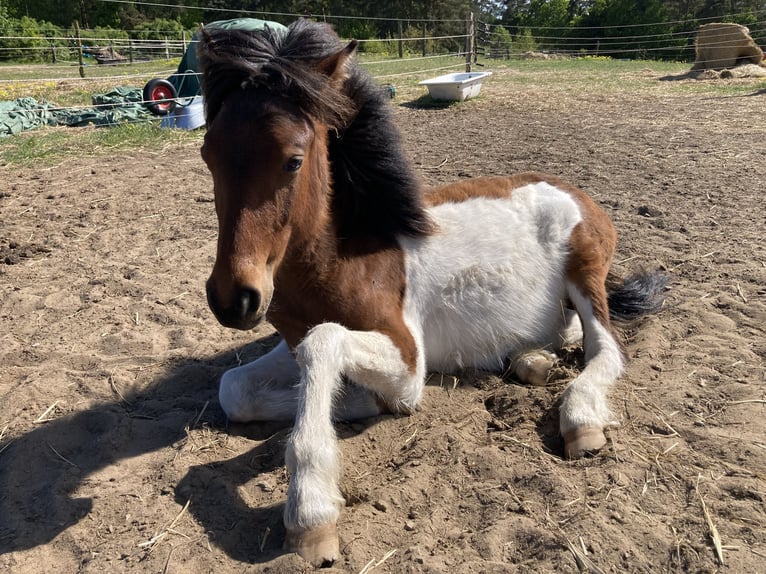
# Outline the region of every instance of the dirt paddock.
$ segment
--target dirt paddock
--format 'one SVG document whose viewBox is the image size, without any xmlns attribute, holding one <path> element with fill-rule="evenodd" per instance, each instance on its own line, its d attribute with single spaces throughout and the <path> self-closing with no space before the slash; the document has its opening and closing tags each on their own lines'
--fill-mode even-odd
<svg viewBox="0 0 766 574">
<path fill-rule="evenodd" d="M 766 240 L 763 94 L 735 97 L 692 94 L 677 82 L 665 89 L 620 95 L 545 93 L 523 85 L 502 89 L 502 74 L 496 74 L 478 99 L 458 106 L 428 108 L 394 105 L 416 168 L 429 183 L 533 169 L 554 173 L 583 187 L 612 215 L 621 238 L 616 268 L 661 267 L 672 276 L 666 309 L 624 333 L 630 366 L 610 397 L 621 427 L 610 432 L 608 447 L 596 457 L 573 462 L 562 460 L 555 401 L 564 384 L 527 389 L 507 377 L 475 372 L 432 376 L 421 411 L 407 418 L 386 417 L 338 426 L 343 456 L 342 487 L 348 502 L 340 521 L 342 555 L 335 572 L 522 573 L 569 572 L 766 572 Z M 213 263 L 216 229 L 210 179 L 195 142 L 162 150 L 134 151 L 114 157 L 73 157 L 50 167 L 1 169 L 0 200 L 0 571 L 24 574 L 47 572 L 298 572 L 310 570 L 297 556 L 283 553 L 281 515 L 287 484 L 282 448 L 290 429 L 274 425 L 228 425 L 217 401 L 217 379 L 226 368 L 255 358 L 277 342 L 268 325 L 253 333 L 229 332 L 218 325 L 205 304 L 204 283 Z M 578 369 L 578 353 L 564 361 L 564 371 Z"/>
</svg>

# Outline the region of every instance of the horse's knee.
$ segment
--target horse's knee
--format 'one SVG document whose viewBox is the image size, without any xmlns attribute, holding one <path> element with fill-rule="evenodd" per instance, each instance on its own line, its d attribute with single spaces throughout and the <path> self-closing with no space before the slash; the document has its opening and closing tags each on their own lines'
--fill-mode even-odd
<svg viewBox="0 0 766 574">
<path fill-rule="evenodd" d="M 557 360 L 556 355 L 546 350 L 535 350 L 524 354 L 514 359 L 512 365 L 514 374 L 520 379 L 522 383 L 538 386 L 543 386 L 548 384 L 550 372 L 555 365 Z"/>
<path fill-rule="evenodd" d="M 295 359 L 304 370 L 320 362 L 325 365 L 330 366 L 334 358 L 341 360 L 344 342 L 348 332 L 346 328 L 338 324 L 329 322 L 320 324 L 311 329 L 295 349 Z"/>
<path fill-rule="evenodd" d="M 252 418 L 252 413 L 251 413 L 246 400 L 246 391 L 247 379 L 238 373 L 239 369 L 235 368 L 227 371 L 222 375 L 219 386 L 219 402 L 224 412 L 229 420 L 235 422 L 246 422 Z"/>
</svg>

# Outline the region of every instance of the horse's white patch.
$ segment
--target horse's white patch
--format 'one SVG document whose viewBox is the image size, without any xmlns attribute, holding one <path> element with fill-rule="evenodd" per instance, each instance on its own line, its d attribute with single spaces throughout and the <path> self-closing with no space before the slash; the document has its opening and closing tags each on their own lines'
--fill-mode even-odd
<svg viewBox="0 0 766 574">
<path fill-rule="evenodd" d="M 507 357 L 535 347 L 558 347 L 561 342 L 560 333 L 566 325 L 561 303 L 566 297 L 564 270 L 572 230 L 582 218 L 577 204 L 569 194 L 547 183 L 541 182 L 515 189 L 511 197 L 502 199 L 477 197 L 458 203 L 444 203 L 429 210 L 439 229 L 438 234 L 424 239 L 402 239 L 401 243 L 405 251 L 408 287 L 405 303 L 406 320 L 425 356 L 428 370 L 452 371 L 465 366 L 492 369 L 499 369 Z"/>
</svg>

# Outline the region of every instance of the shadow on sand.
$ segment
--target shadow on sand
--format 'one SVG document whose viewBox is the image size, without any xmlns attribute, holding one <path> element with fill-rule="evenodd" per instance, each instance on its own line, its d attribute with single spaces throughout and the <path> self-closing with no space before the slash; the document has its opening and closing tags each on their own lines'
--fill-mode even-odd
<svg viewBox="0 0 766 574">
<path fill-rule="evenodd" d="M 262 563 L 283 555 L 284 528 L 282 523 L 283 501 L 269 506 L 251 507 L 242 498 L 237 489 L 260 474 L 268 473 L 284 465 L 284 446 L 292 425 L 283 422 L 227 426 L 226 417 L 216 401 L 219 376 L 238 361 L 236 351 L 230 351 L 202 360 L 181 360 L 170 364 L 163 375 L 141 393 L 123 394 L 124 400 L 103 403 L 89 409 L 45 423 L 0 446 L 0 554 L 43 546 L 84 519 L 93 509 L 93 498 L 78 494 L 86 490 L 91 476 L 112 466 L 118 482 L 121 461 L 173 446 L 186 436 L 184 429 L 194 422 L 258 441 L 254 448 L 233 458 L 189 467 L 178 484 L 170 484 L 180 509 L 191 499 L 188 511 L 202 526 L 211 542 L 233 559 L 247 563 Z M 247 355 L 256 357 L 275 346 L 279 337 L 271 334 L 248 345 Z M 375 417 L 359 425 L 341 425 L 339 435 L 341 439 L 374 424 L 383 417 Z"/>
<path fill-rule="evenodd" d="M 0 547 L 0 554 L 32 548 L 46 544 L 87 516 L 93 507 L 93 498 L 77 494 L 86 489 L 90 476 L 109 467 L 119 467 L 120 461 L 170 447 L 185 436 L 184 429 L 199 416 L 205 403 L 209 403 L 200 422 L 219 429 L 226 428 L 226 419 L 217 402 L 217 383 L 222 372 L 237 362 L 236 352 L 220 353 L 203 361 L 181 360 L 170 364 L 163 375 L 147 389 L 137 394 L 123 394 L 124 400 L 109 402 L 40 425 L 0 446 Z M 197 503 L 189 508 L 207 531 L 217 533 L 213 541 L 234 558 L 252 561 L 256 556 L 241 556 L 239 540 L 253 536 L 253 525 L 270 526 L 274 532 L 281 528 L 281 507 L 248 508 L 235 491 L 239 482 L 283 464 L 282 445 L 290 427 L 274 433 L 274 427 L 250 425 L 253 435 L 268 433 L 269 438 L 247 453 L 226 461 L 191 468 L 176 487 L 176 498 L 182 506 L 190 497 Z M 269 559 L 282 552 L 274 535 L 272 547 L 257 556 L 258 560 Z M 272 335 L 253 343 L 268 348 L 277 342 Z"/>
</svg>

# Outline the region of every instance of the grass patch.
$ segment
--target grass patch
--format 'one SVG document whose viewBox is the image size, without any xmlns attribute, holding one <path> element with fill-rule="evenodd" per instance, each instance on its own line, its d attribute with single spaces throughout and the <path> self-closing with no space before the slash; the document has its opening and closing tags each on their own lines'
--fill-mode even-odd
<svg viewBox="0 0 766 574">
<path fill-rule="evenodd" d="M 78 64 L 72 62 L 59 64 L 0 64 L 0 75 L 4 80 L 17 81 L 35 81 L 42 78 L 57 81 L 69 79 L 81 80 Z M 147 75 L 163 74 L 169 70 L 171 74 L 177 67 L 181 58 L 166 60 L 156 60 L 149 62 L 142 62 L 131 64 L 109 65 L 94 65 L 90 64 L 84 66 L 85 80 L 94 80 L 136 75 L 140 76 Z"/>
<path fill-rule="evenodd" d="M 159 151 L 172 145 L 200 145 L 204 134 L 203 130 L 188 131 L 173 129 L 161 129 L 158 122 L 125 124 L 108 128 L 96 127 L 76 128 L 56 127 L 26 132 L 18 135 L 0 139 L 0 164 L 4 167 L 17 167 L 42 164 L 51 165 L 73 157 L 102 155 L 107 157 L 116 153 L 127 152 L 138 149 Z"/>
<path fill-rule="evenodd" d="M 494 71 L 482 91 L 482 99 L 489 93 L 547 98 L 566 96 L 571 99 L 594 94 L 607 98 L 629 93 L 651 97 L 740 97 L 766 91 L 766 82 L 762 79 L 702 80 L 680 79 L 692 66 L 687 63 L 652 61 L 628 61 L 586 57 L 556 60 L 492 60 L 481 58 L 473 69 Z M 150 150 L 183 143 L 199 144 L 203 130 L 192 132 L 160 129 L 157 123 L 125 125 L 111 128 L 48 128 L 0 139 L 0 164 L 8 166 L 45 162 L 52 163 L 80 155 L 139 149 Z M 136 64 L 132 66 L 92 66 L 86 69 L 86 80 L 80 79 L 76 66 L 0 66 L 0 100 L 28 96 L 65 106 L 88 106 L 93 94 L 106 92 L 119 85 L 143 86 L 151 77 L 166 77 L 175 70 L 176 60 Z M 430 101 L 425 87 L 418 85 L 418 81 L 451 72 L 464 70 L 465 62 L 462 57 L 446 56 L 392 60 L 386 56 L 361 53 L 359 57 L 362 64 L 380 84 L 391 83 L 396 87 L 396 103 L 410 102 L 417 107 L 445 107 L 444 103 Z M 677 78 L 664 81 L 660 78 Z"/>
<path fill-rule="evenodd" d="M 627 92 L 634 94 L 643 94 L 649 97 L 709 95 L 714 96 L 744 96 L 766 87 L 766 81 L 759 79 L 721 80 L 704 80 L 682 79 L 692 66 L 688 63 L 655 61 L 623 60 L 584 57 L 578 58 L 541 60 L 531 59 L 492 60 L 480 59 L 473 71 L 493 71 L 493 76 L 486 81 L 485 89 L 497 91 L 531 90 L 539 94 L 574 96 L 589 94 L 597 94 L 605 97 L 618 96 Z M 406 99 L 414 100 L 422 96 L 427 89 L 417 84 L 421 80 L 443 74 L 449 70 L 425 72 L 421 63 L 420 73 L 381 79 L 393 83 L 399 93 Z M 455 67 L 451 71 L 462 71 L 457 58 L 452 58 Z M 368 67 L 370 71 L 377 77 L 375 67 Z"/>
</svg>

